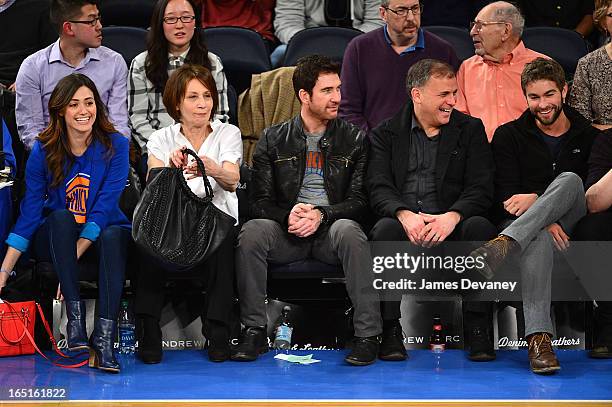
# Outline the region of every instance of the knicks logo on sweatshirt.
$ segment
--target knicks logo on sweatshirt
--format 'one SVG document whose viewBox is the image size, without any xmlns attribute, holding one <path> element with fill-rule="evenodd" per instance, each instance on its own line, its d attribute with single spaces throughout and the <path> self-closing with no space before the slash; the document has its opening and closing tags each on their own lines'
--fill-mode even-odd
<svg viewBox="0 0 612 407">
<path fill-rule="evenodd" d="M 90 187 L 90 175 L 82 173 L 77 173 L 73 178 L 66 183 L 66 208 L 74 215 L 76 222 L 81 224 L 86 222 L 86 218 L 87 210 L 86 205 Z"/>
</svg>

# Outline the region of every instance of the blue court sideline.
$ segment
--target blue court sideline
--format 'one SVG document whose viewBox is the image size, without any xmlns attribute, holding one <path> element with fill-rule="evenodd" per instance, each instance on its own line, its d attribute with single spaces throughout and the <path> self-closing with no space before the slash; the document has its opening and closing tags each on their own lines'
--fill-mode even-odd
<svg viewBox="0 0 612 407">
<path fill-rule="evenodd" d="M 406 400 L 425 399 L 472 399 L 612 400 L 612 360 L 588 360 L 585 351 L 567 350 L 557 352 L 563 369 L 555 376 L 539 376 L 529 372 L 526 351 L 499 351 L 497 361 L 486 363 L 475 363 L 467 361 L 463 351 L 448 350 L 438 358 L 428 350 L 410 351 L 410 359 L 405 362 L 378 362 L 368 367 L 351 367 L 342 362 L 346 351 L 292 352 L 296 354 L 313 354 L 321 363 L 310 365 L 297 365 L 273 359 L 274 353 L 270 352 L 254 363 L 228 362 L 217 364 L 208 361 L 203 351 L 165 351 L 163 363 L 156 365 L 146 365 L 134 358 L 121 357 L 122 370 L 120 375 L 107 374 L 85 367 L 78 369 L 63 369 L 54 367 L 38 356 L 0 358 L 0 382 L 2 387 L 67 387 L 69 400 L 101 400 L 280 399 L 398 399 Z M 1 398 L 6 399 L 4 390 Z"/>
</svg>

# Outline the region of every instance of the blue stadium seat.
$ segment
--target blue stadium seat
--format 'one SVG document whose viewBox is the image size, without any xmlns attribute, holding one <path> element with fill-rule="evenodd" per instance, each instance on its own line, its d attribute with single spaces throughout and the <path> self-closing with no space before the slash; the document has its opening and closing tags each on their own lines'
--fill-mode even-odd
<svg viewBox="0 0 612 407">
<path fill-rule="evenodd" d="M 104 26 L 124 26 L 145 28 L 149 27 L 155 0 L 104 0 L 97 3 Z"/>
<path fill-rule="evenodd" d="M 250 86 L 251 75 L 267 71 L 271 69 L 271 64 L 267 48 L 261 36 L 257 33 L 249 29 L 234 27 L 212 27 L 200 31 L 210 52 L 212 52 L 221 58 L 228 81 L 235 89 L 238 94 Z"/>
<path fill-rule="evenodd" d="M 561 64 L 565 72 L 568 79 L 572 79 L 579 59 L 588 53 L 588 44 L 577 32 L 568 29 L 553 27 L 529 27 L 524 30 L 522 39 L 526 47 L 549 56 Z"/>
<path fill-rule="evenodd" d="M 232 84 L 228 85 L 228 90 L 227 95 L 228 93 L 229 117 L 229 123 L 238 126 L 238 96 L 236 91 Z"/>
<path fill-rule="evenodd" d="M 475 53 L 473 42 L 468 30 L 464 28 L 445 26 L 426 26 L 424 29 L 450 43 L 460 60 L 463 61 L 473 56 Z"/>
<path fill-rule="evenodd" d="M 339 63 L 342 63 L 344 52 L 347 46 L 351 40 L 363 32 L 352 28 L 334 27 L 315 27 L 303 30 L 295 34 L 287 45 L 283 66 L 295 66 L 297 62 L 300 58 L 308 55 L 317 54 L 324 55 Z"/>
<path fill-rule="evenodd" d="M 129 67 L 132 61 L 137 55 L 146 50 L 146 42 L 147 30 L 141 28 L 131 27 L 104 27 L 102 30 L 103 39 L 101 44 L 121 54 L 126 62 L 126 65 Z"/>
</svg>

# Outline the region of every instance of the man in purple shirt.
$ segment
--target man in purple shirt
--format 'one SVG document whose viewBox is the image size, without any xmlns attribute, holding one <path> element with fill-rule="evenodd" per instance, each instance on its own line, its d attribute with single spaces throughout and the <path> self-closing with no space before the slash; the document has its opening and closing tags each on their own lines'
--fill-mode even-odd
<svg viewBox="0 0 612 407">
<path fill-rule="evenodd" d="M 16 115 L 19 137 L 29 150 L 35 139 L 49 122 L 48 101 L 55 86 L 60 79 L 74 72 L 85 74 L 93 80 L 109 112 L 110 119 L 119 132 L 129 137 L 127 109 L 127 68 L 121 55 L 101 45 L 102 40 L 100 15 L 96 5 L 97 0 L 52 0 L 50 12 L 52 23 L 58 28 L 59 40 L 26 58 L 19 69 L 16 81 Z"/>
<path fill-rule="evenodd" d="M 423 5 L 417 0 L 382 0 L 379 11 L 385 26 L 354 38 L 349 44 L 344 55 L 341 78 L 342 82 L 342 97 L 339 113 L 340 117 L 366 130 L 371 130 L 384 120 L 394 115 L 408 101 L 404 83 L 409 67 L 423 59 L 436 59 L 448 63 L 456 69 L 459 67 L 459 59 L 449 43 L 432 34 L 421 29 L 420 22 Z"/>
</svg>

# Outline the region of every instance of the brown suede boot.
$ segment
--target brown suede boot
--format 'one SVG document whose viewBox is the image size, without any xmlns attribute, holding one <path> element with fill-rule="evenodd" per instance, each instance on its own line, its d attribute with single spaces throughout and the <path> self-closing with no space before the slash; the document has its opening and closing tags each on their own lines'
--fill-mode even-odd
<svg viewBox="0 0 612 407">
<path fill-rule="evenodd" d="M 482 257 L 484 261 L 484 267 L 476 269 L 487 279 L 492 279 L 497 269 L 502 266 L 506 259 L 512 254 L 519 251 L 520 245 L 513 239 L 504 235 L 499 235 L 499 236 L 489 241 L 479 248 L 470 253 L 470 257 L 474 258 Z"/>
<path fill-rule="evenodd" d="M 550 374 L 560 370 L 560 365 L 552 347 L 551 335 L 547 333 L 535 333 L 527 336 L 528 346 L 528 353 L 531 370 L 535 373 L 540 374 Z"/>
</svg>

